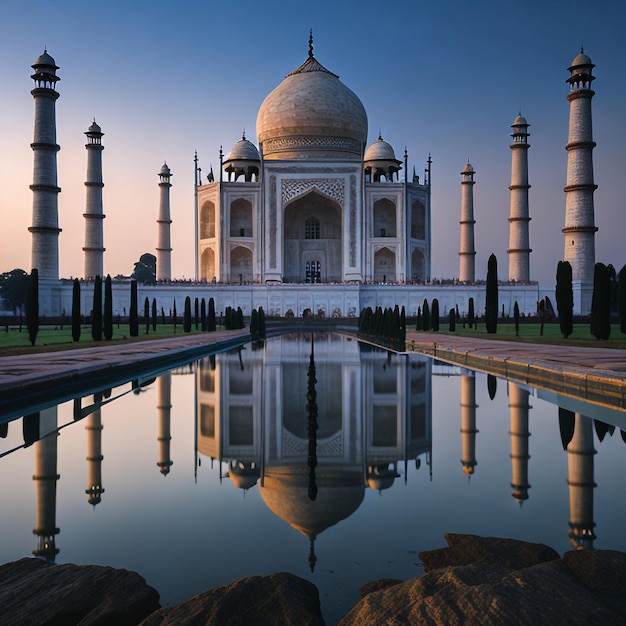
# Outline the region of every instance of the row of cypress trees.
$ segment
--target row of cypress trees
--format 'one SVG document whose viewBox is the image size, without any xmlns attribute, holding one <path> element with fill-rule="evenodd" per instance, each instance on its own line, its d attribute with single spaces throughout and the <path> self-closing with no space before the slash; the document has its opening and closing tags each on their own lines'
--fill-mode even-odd
<svg viewBox="0 0 626 626">
<path fill-rule="evenodd" d="M 253 309 L 251 313 L 250 326 L 250 331 L 253 341 L 258 341 L 266 339 L 265 316 L 264 310 L 261 306 L 257 309 Z"/>
<path fill-rule="evenodd" d="M 358 326 L 359 333 L 377 338 L 377 339 L 389 342 L 395 347 L 403 348 L 406 338 L 406 315 L 404 305 L 401 309 L 397 304 L 393 309 L 378 307 L 374 310 L 370 307 L 364 308 L 359 315 Z"/>
</svg>

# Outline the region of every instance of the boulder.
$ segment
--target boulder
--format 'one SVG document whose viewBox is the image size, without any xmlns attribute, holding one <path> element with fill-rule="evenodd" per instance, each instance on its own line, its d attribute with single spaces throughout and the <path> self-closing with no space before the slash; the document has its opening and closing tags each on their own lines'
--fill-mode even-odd
<svg viewBox="0 0 626 626">
<path fill-rule="evenodd" d="M 114 623 L 118 626 L 135 625 L 159 607 L 159 594 L 137 573 L 125 570 L 99 566 L 79 566 L 71 564 L 52 564 L 38 558 L 24 558 L 0 566 L 0 620 L 3 625 L 16 624 L 24 625 L 57 624 L 69 625 L 78 624 L 84 625 Z"/>
<path fill-rule="evenodd" d="M 426 574 L 392 586 L 386 585 L 369 593 L 339 622 L 340 626 L 391 624 L 485 624 L 489 625 L 514 624 L 598 624 L 626 624 L 626 593 L 619 573 L 624 571 L 626 555 L 609 551 L 568 552 L 562 560 L 547 546 L 506 539 L 482 538 L 470 535 L 445 535 L 450 548 L 422 553 Z"/>
<path fill-rule="evenodd" d="M 318 590 L 312 583 L 289 573 L 275 573 L 265 576 L 247 577 L 223 586 L 200 593 L 175 606 L 158 610 L 143 621 L 141 626 L 153 626 L 169 624 L 235 626 L 285 626 L 289 625 L 306 626 L 323 626 L 324 622 L 322 617 Z"/>
</svg>

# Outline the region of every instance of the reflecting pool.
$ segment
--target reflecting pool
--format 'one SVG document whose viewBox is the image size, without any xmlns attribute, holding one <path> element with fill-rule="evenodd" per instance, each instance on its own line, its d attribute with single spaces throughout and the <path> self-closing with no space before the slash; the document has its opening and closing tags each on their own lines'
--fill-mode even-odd
<svg viewBox="0 0 626 626">
<path fill-rule="evenodd" d="M 160 592 L 163 607 L 207 589 L 246 576 L 287 570 L 317 585 L 327 623 L 335 623 L 358 599 L 357 587 L 376 578 L 408 578 L 422 573 L 417 552 L 444 546 L 444 532 L 475 533 L 547 543 L 561 553 L 575 547 L 626 550 L 626 501 L 622 484 L 626 471 L 626 413 L 581 403 L 412 354 L 390 354 L 336 334 L 273 337 L 262 346 L 214 355 L 153 377 L 42 409 L 0 426 L 0 486 L 4 498 L 0 563 L 35 554 L 61 563 L 100 564 L 137 571 Z"/>
</svg>

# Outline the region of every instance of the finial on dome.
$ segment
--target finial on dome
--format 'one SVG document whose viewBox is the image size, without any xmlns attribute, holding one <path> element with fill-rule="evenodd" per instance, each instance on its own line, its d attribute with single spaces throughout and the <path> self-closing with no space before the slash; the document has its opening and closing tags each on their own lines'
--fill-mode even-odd
<svg viewBox="0 0 626 626">
<path fill-rule="evenodd" d="M 382 141 L 382 133 L 380 128 L 379 127 L 378 140 L 381 141 Z"/>
<path fill-rule="evenodd" d="M 309 58 L 313 58 L 314 57 L 313 48 L 313 38 L 312 29 L 310 29 L 309 44 L 309 49 L 308 54 Z"/>
<path fill-rule="evenodd" d="M 242 140 L 246 140 L 245 132 L 245 128 L 244 127 L 242 134 Z"/>
<path fill-rule="evenodd" d="M 582 44 L 581 45 L 581 54 L 584 54 L 584 48 Z"/>
</svg>

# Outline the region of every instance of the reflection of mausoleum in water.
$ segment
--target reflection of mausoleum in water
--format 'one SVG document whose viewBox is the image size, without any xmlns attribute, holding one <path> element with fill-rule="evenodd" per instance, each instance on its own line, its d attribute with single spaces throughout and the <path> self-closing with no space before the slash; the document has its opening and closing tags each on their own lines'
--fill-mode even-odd
<svg viewBox="0 0 626 626">
<path fill-rule="evenodd" d="M 409 463 L 421 464 L 420 455 L 430 464 L 431 438 L 431 360 L 385 353 L 336 335 L 315 335 L 316 399 L 318 411 L 316 438 L 317 465 L 312 479 L 309 464 L 309 434 L 307 414 L 307 391 L 312 343 L 310 334 L 299 340 L 287 337 L 272 340 L 261 350 L 226 353 L 200 361 L 198 369 L 198 453 L 229 464 L 228 475 L 238 488 L 248 489 L 258 484 L 263 501 L 277 515 L 311 539 L 353 513 L 363 501 L 366 488 L 381 490 L 391 487 L 402 468 L 406 479 Z M 317 488 L 315 499 L 310 498 L 311 479 Z"/>
</svg>

